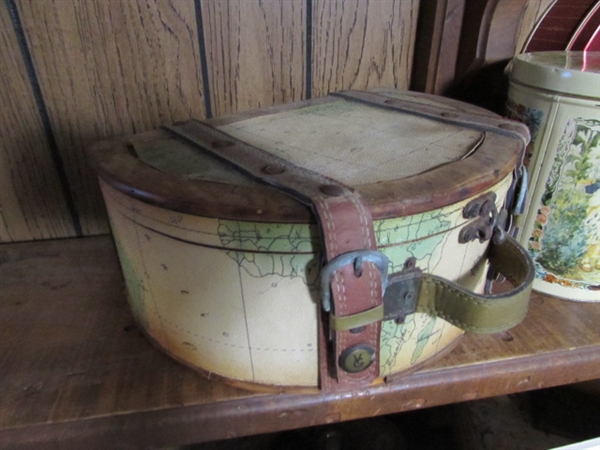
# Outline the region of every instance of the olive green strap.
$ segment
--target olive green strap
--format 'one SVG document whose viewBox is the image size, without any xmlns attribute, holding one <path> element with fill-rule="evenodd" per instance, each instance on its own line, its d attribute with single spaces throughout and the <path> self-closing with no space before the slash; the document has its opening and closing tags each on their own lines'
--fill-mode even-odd
<svg viewBox="0 0 600 450">
<path fill-rule="evenodd" d="M 417 307 L 417 311 L 424 312 L 440 317 L 453 324 L 465 330 L 480 333 L 492 333 L 508 329 L 522 321 L 526 314 L 534 275 L 533 263 L 524 249 L 512 238 L 507 236 L 503 243 L 497 244 L 492 241 L 490 246 L 489 255 L 490 264 L 512 282 L 515 288 L 505 293 L 488 295 L 476 294 L 454 283 L 434 275 L 424 274 L 421 285 Z"/>
<path fill-rule="evenodd" d="M 496 269 L 516 286 L 511 290 L 501 294 L 477 294 L 451 281 L 434 275 L 421 274 L 416 305 L 416 312 L 424 312 L 441 318 L 465 330 L 480 333 L 493 333 L 511 328 L 523 320 L 527 311 L 534 274 L 533 264 L 528 254 L 513 238 L 506 236 L 502 244 L 491 241 L 488 256 L 491 266 Z M 337 330 L 346 330 L 360 327 L 378 320 L 383 320 L 384 308 L 378 307 L 354 315 L 342 317 L 330 316 L 331 326 Z"/>
</svg>

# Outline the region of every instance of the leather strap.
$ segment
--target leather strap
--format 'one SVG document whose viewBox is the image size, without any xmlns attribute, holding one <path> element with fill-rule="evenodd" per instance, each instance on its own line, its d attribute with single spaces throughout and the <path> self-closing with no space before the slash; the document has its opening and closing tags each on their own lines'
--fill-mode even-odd
<svg viewBox="0 0 600 450">
<path fill-rule="evenodd" d="M 379 108 L 402 112 L 432 120 L 467 128 L 504 135 L 520 140 L 526 147 L 530 140 L 530 133 L 528 127 L 522 123 L 493 115 L 489 116 L 465 111 L 450 111 L 441 109 L 437 106 L 397 99 L 374 92 L 362 91 L 341 91 L 330 93 L 329 95 Z"/>
<path fill-rule="evenodd" d="M 491 267 L 496 269 L 512 283 L 515 288 L 504 293 L 484 295 L 475 293 L 451 281 L 435 275 L 427 274 L 419 274 L 416 302 L 410 312 L 420 312 L 439 317 L 466 331 L 487 334 L 505 330 L 518 324 L 526 316 L 534 275 L 533 263 L 527 253 L 512 237 L 507 236 L 502 243 L 491 242 L 488 257 Z M 339 330 L 346 330 L 362 326 L 371 322 L 384 320 L 384 307 L 379 307 L 363 313 L 339 318 L 335 316 L 331 319 L 332 328 Z"/>
<path fill-rule="evenodd" d="M 370 210 L 360 195 L 351 188 L 337 181 L 293 164 L 198 121 L 188 122 L 165 128 L 180 138 L 224 161 L 258 181 L 271 185 L 311 207 L 319 223 L 325 250 L 326 264 L 350 252 L 367 250 L 373 252 L 377 250 Z M 379 343 L 381 322 L 384 318 L 382 274 L 375 264 L 365 260 L 359 269 L 348 263 L 335 269 L 331 278 L 331 292 L 333 303 L 330 320 L 320 320 L 320 366 L 321 388 L 326 391 L 348 390 L 371 383 L 379 376 Z M 469 291 L 454 283 L 434 275 L 423 274 L 420 280 L 416 306 L 411 310 L 438 316 L 463 329 L 481 333 L 491 333 L 510 328 L 520 322 L 526 314 L 534 273 L 530 257 L 515 240 L 507 236 L 502 243 L 491 243 L 488 256 L 492 265 L 517 286 L 511 292 L 495 295 L 480 295 Z M 366 368 L 355 372 L 340 369 L 341 361 L 353 357 L 363 365 L 368 357 Z M 515 135 L 521 132 L 511 130 Z"/>
<path fill-rule="evenodd" d="M 534 269 L 531 259 L 525 250 L 511 237 L 507 236 L 503 243 L 497 244 L 492 240 L 489 250 L 488 258 L 492 267 L 498 269 L 515 287 L 511 290 L 502 294 L 480 295 L 466 289 L 453 282 L 434 275 L 424 274 L 421 284 L 416 311 L 425 312 L 437 316 L 465 330 L 480 333 L 493 333 L 505 330 L 514 326 L 521 322 L 527 313 L 529 298 L 534 278 Z"/>
<path fill-rule="evenodd" d="M 351 188 L 337 181 L 293 164 L 254 146 L 236 139 L 222 131 L 194 120 L 165 128 L 180 138 L 205 151 L 261 182 L 271 185 L 311 207 L 319 224 L 324 245 L 326 262 L 332 261 L 338 256 L 356 250 L 377 251 L 370 210 L 360 195 Z M 328 391 L 346 390 L 369 384 L 379 376 L 379 356 L 380 322 L 373 322 L 358 330 L 330 330 L 327 320 L 321 320 L 320 341 L 320 365 L 321 389 Z M 382 275 L 373 263 L 365 261 L 357 274 L 353 264 L 347 264 L 335 271 L 331 279 L 331 291 L 333 302 L 333 313 L 340 317 L 351 315 L 380 306 L 382 302 Z M 360 361 L 366 368 L 358 372 L 340 370 L 337 363 L 346 350 L 358 346 L 373 349 L 374 353 L 367 358 L 363 356 Z"/>
</svg>

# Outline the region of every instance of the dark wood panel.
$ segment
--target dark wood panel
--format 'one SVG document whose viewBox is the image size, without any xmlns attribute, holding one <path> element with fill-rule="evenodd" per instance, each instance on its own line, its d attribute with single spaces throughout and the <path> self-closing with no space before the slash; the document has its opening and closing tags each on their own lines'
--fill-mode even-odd
<svg viewBox="0 0 600 450">
<path fill-rule="evenodd" d="M 323 96 L 330 92 L 347 89 L 366 89 L 380 87 L 408 88 L 412 65 L 419 0 L 357 1 L 314 0 L 312 16 L 312 44 L 313 52 L 312 65 L 313 97 Z"/>
<path fill-rule="evenodd" d="M 315 74 L 335 70 L 325 89 L 322 82 L 315 83 L 316 94 L 348 87 L 407 86 L 410 77 L 418 1 L 326 2 L 260 0 L 234 1 L 50 0 L 42 2 L 31 0 L 14 0 L 22 21 L 26 40 L 39 81 L 42 102 L 48 114 L 48 131 L 55 139 L 55 166 L 65 174 L 64 193 L 72 202 L 72 216 L 80 221 L 83 235 L 108 232 L 103 204 L 95 180 L 84 159 L 83 149 L 97 140 L 153 129 L 162 123 L 169 123 L 190 117 L 204 118 L 204 104 L 212 105 L 213 116 L 304 99 L 312 88 L 306 84 Z M 37 206 L 17 205 L 24 197 L 16 188 L 5 183 L 3 210 L 13 220 L 3 223 L 3 239 L 33 239 L 64 236 L 70 233 L 52 229 L 47 232 L 24 231 L 21 207 L 31 211 L 30 227 L 44 228 L 49 216 L 63 214 L 50 198 L 50 214 Z M 32 167 L 28 176 L 49 187 L 47 191 L 36 186 L 26 198 L 52 197 L 52 184 Z M 37 149 L 49 146 L 45 138 L 29 136 Z M 203 16 L 202 36 L 198 35 L 196 22 Z M 202 79 L 202 59 L 205 55 L 207 80 Z M 203 86 L 210 87 L 210 102 L 203 97 Z M 318 28 L 318 37 L 309 40 L 314 25 Z M 10 151 L 11 158 L 17 161 L 24 156 Z M 324 38 L 331 31 L 337 33 L 333 40 Z M 19 117 L 11 108 L 6 117 Z M 336 31 L 334 25 L 341 20 L 343 27 Z M 336 60 L 334 67 L 323 59 Z M 320 45 L 313 53 L 313 44 Z"/>
<path fill-rule="evenodd" d="M 462 28 L 460 45 L 456 67 L 455 78 L 452 88 L 448 91 L 448 95 L 488 109 L 500 114 L 504 114 L 508 87 L 508 78 L 505 70 L 511 59 L 521 51 L 520 46 L 523 39 L 535 26 L 540 13 L 543 15 L 543 5 L 547 4 L 548 0 L 489 0 L 483 1 L 467 0 Z"/>
<path fill-rule="evenodd" d="M 91 238 L 5 245 L 0 247 L 0 367 L 3 382 L 0 386 L 0 441 L 9 448 L 22 449 L 67 448 L 106 449 L 118 442 L 120 448 L 147 448 L 214 440 L 374 416 L 600 378 L 598 359 L 600 352 L 600 309 L 597 304 L 570 302 L 538 294 L 533 295 L 528 315 L 523 323 L 507 332 L 491 335 L 467 335 L 451 353 L 426 368 L 388 384 L 372 386 L 352 395 L 330 394 L 261 394 L 237 389 L 215 380 L 207 380 L 172 360 L 150 345 L 135 326 L 126 304 L 123 283 L 113 246 L 108 236 Z"/>
<path fill-rule="evenodd" d="M 192 116 L 205 117 L 194 6 L 192 2 L 125 0 L 95 1 L 51 1 L 21 0 L 17 4 L 52 126 L 85 235 L 107 232 L 104 209 L 94 175 L 88 168 L 82 150 L 95 141 L 108 137 L 152 129 L 163 123 L 169 123 Z"/>
<path fill-rule="evenodd" d="M 478 97 L 482 97 L 488 100 L 494 97 L 493 89 L 504 86 L 499 79 L 509 59 L 521 52 L 525 43 L 547 10 L 557 0 L 421 0 L 411 89 L 443 95 L 451 95 L 472 99 L 478 104 L 483 104 Z M 460 84 L 470 78 L 480 76 L 479 71 L 484 79 L 482 84 L 487 86 L 466 85 L 469 97 L 462 97 Z"/>
<path fill-rule="evenodd" d="M 75 230 L 52 157 L 52 153 L 32 87 L 11 20 L 8 5 L 3 3 L 0 7 L 0 87 L 0 188 L 0 242 L 42 239 L 75 236 Z"/>
<path fill-rule="evenodd" d="M 415 54 L 411 84 L 411 89 L 422 92 L 443 95 L 452 84 L 454 79 L 459 48 L 460 37 L 465 5 L 465 0 L 421 0 L 420 5 L 418 23 L 418 32 L 415 47 Z"/>
<path fill-rule="evenodd" d="M 251 0 L 237 1 L 206 0 L 202 2 L 202 10 L 210 91 L 214 116 L 240 112 L 255 108 L 301 100 L 305 95 L 306 31 L 306 1 Z"/>
</svg>

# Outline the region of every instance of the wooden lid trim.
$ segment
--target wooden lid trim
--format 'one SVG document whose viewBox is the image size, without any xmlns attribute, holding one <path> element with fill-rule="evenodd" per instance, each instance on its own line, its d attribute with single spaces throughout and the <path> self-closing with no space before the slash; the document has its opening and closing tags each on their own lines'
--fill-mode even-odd
<svg viewBox="0 0 600 450">
<path fill-rule="evenodd" d="M 189 179 L 154 169 L 137 158 L 134 149 L 135 145 L 154 140 L 169 138 L 169 134 L 161 130 L 157 130 L 128 137 L 101 142 L 91 147 L 88 151 L 92 164 L 101 178 L 114 188 L 141 201 L 170 210 L 195 215 L 233 220 L 285 223 L 302 223 L 315 222 L 308 207 L 271 187 L 258 185 L 254 186 L 238 186 L 226 183 Z M 520 162 L 524 143 L 499 129 L 499 133 L 486 131 L 482 144 L 468 157 L 404 179 L 353 186 L 365 199 L 371 210 L 374 219 L 411 215 L 433 210 L 464 200 L 492 187 L 509 175 Z M 241 115 L 243 120 L 257 115 L 271 114 L 316 103 L 312 100 L 290 105 L 284 105 Z M 339 100 L 331 96 L 316 100 L 320 103 Z M 219 119 L 219 122 L 235 121 L 240 115 Z M 506 125 L 506 120 L 498 118 L 499 125 Z M 449 107 L 455 107 L 456 101 L 449 101 Z M 463 104 L 461 110 L 470 106 Z"/>
</svg>

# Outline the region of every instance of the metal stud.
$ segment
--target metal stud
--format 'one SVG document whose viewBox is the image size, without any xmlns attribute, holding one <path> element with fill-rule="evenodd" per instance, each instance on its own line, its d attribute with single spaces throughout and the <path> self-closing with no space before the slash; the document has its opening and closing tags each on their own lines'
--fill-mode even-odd
<svg viewBox="0 0 600 450">
<path fill-rule="evenodd" d="M 344 193 L 344 189 L 341 187 L 337 185 L 322 185 L 319 187 L 319 191 L 327 196 L 336 197 L 342 196 Z"/>
<path fill-rule="evenodd" d="M 339 361 L 339 366 L 347 372 L 352 373 L 360 372 L 368 368 L 375 360 L 375 350 L 371 347 L 365 344 L 357 344 L 344 350 L 340 356 Z"/>
</svg>

